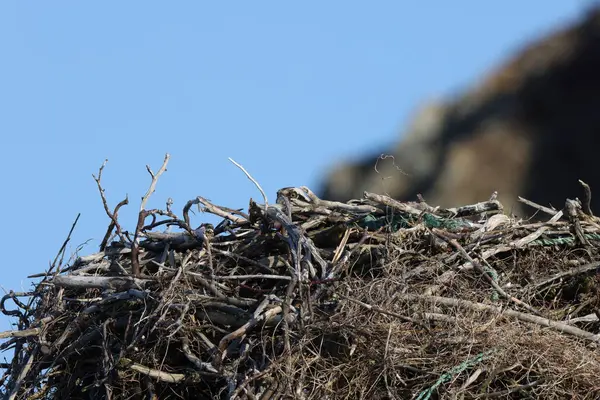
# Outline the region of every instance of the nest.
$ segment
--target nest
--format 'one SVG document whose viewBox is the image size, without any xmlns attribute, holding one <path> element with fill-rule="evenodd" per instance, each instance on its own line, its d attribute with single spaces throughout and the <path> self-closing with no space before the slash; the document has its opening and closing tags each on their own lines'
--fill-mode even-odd
<svg viewBox="0 0 600 400">
<path fill-rule="evenodd" d="M 400 202 L 383 195 L 365 193 L 363 199 L 344 203 L 321 200 L 306 187 L 280 189 L 275 204 L 250 202 L 247 212 L 218 206 L 201 197 L 188 201 L 178 217 L 169 201 L 163 211 L 144 207 L 166 165 L 169 156 L 155 175 L 148 167 L 152 180 L 133 231 L 127 231 L 119 224 L 118 209 L 128 203 L 126 199 L 110 211 L 101 184 L 102 167 L 96 180 L 110 223 L 98 253 L 63 260 L 66 246 L 29 293 L 10 292 L 1 301 L 1 312 L 17 319 L 18 330 L 3 333 L 3 350 L 15 353 L 2 379 L 3 396 L 10 399 L 413 399 L 534 398 L 557 399 L 600 399 L 600 339 L 599 222 L 589 209 L 589 187 L 584 201 L 567 200 L 562 211 L 548 208 L 520 199 L 539 210 L 536 221 L 524 221 L 506 215 L 497 199 L 453 209 L 434 208 L 424 201 Z M 188 212 L 195 206 L 224 219 L 217 225 L 192 226 Z"/>
</svg>

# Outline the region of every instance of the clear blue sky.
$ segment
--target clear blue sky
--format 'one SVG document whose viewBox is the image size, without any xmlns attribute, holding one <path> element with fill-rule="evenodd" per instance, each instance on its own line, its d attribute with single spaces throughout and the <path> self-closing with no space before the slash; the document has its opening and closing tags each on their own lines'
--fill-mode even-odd
<svg viewBox="0 0 600 400">
<path fill-rule="evenodd" d="M 431 97 L 447 95 L 468 85 L 527 41 L 578 16 L 590 1 L 380 1 L 371 3 L 354 1 L 286 2 L 129 1 L 117 2 L 54 2 L 5 1 L 0 4 L 1 91 L 0 144 L 2 151 L 0 209 L 3 213 L 1 292 L 30 287 L 26 275 L 44 271 L 60 246 L 78 212 L 82 214 L 68 252 L 89 240 L 83 254 L 95 252 L 109 221 L 104 212 L 92 175 L 108 157 L 103 183 L 112 209 L 127 193 L 131 204 L 120 213 L 126 228 L 131 229 L 141 200 L 150 180 L 144 165 L 149 164 L 157 171 L 167 151 L 173 157 L 149 205 L 162 207 L 169 196 L 174 199 L 177 212 L 187 200 L 201 195 L 228 207 L 247 207 L 249 197 L 261 198 L 252 184 L 227 158 L 240 162 L 258 180 L 273 200 L 277 188 L 296 185 L 317 186 L 325 169 L 344 157 L 356 155 L 394 140 L 419 104 Z M 0 315 L 0 330 L 9 329 L 9 319 Z M 194 225 L 210 219 L 196 214 Z"/>
</svg>

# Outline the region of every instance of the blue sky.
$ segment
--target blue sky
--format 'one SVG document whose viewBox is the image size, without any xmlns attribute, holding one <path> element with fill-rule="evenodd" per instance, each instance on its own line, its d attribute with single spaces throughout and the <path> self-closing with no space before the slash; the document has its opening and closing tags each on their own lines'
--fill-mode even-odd
<svg viewBox="0 0 600 400">
<path fill-rule="evenodd" d="M 306 185 L 317 189 L 322 175 L 335 161 L 381 147 L 396 139 L 416 108 L 427 99 L 449 95 L 472 83 L 528 41 L 578 16 L 591 1 L 424 1 L 416 2 L 382 1 L 371 3 L 345 0 L 321 2 L 160 2 L 26 2 L 8 1 L 0 3 L 0 46 L 2 50 L 0 103 L 1 193 L 3 261 L 0 292 L 30 287 L 26 275 L 44 271 L 59 249 L 77 213 L 82 213 L 68 252 L 87 241 L 82 254 L 95 252 L 108 224 L 92 175 L 108 157 L 103 182 L 111 209 L 128 193 L 131 204 L 121 211 L 122 223 L 130 230 L 149 182 L 145 164 L 157 171 L 167 151 L 172 155 L 168 170 L 162 177 L 148 207 L 162 207 L 169 196 L 175 200 L 174 209 L 180 211 L 186 201 L 200 195 L 226 207 L 247 207 L 249 198 L 261 198 L 252 183 L 227 158 L 231 157 L 243 165 L 262 185 L 271 199 L 280 187 Z M 0 315 L 0 330 L 9 329 L 9 319 Z M 194 224 L 213 220 L 201 214 L 194 217 Z"/>
</svg>

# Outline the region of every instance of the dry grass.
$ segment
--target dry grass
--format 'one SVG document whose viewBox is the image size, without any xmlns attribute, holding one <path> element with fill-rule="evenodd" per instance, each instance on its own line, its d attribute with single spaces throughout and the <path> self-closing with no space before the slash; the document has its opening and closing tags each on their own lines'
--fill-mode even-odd
<svg viewBox="0 0 600 400">
<path fill-rule="evenodd" d="M 507 217 L 496 200 L 450 210 L 435 209 L 423 202 L 401 203 L 384 196 L 367 193 L 362 201 L 343 204 L 320 200 L 307 188 L 281 189 L 276 205 L 251 203 L 247 213 L 215 205 L 200 197 L 187 203 L 178 217 L 168 204 L 165 210 L 140 210 L 140 221 L 131 233 L 119 226 L 116 209 L 111 212 L 103 196 L 111 225 L 99 253 L 77 258 L 63 265 L 59 256 L 52 269 L 43 273 L 31 294 L 12 293 L 3 299 L 1 311 L 18 319 L 18 331 L 4 333 L 3 349 L 15 352 L 1 383 L 6 399 L 56 398 L 85 399 L 460 399 L 489 398 L 600 399 L 600 340 L 599 221 L 576 202 L 567 201 L 564 211 L 546 210 L 549 221 L 527 222 Z M 195 204 L 228 220 L 216 227 L 204 223 L 193 230 L 188 212 Z M 6 302 L 13 301 L 19 311 L 8 311 Z M 151 194 L 161 171 L 152 175 Z M 176 228 L 171 234 L 161 231 L 168 225 Z"/>
</svg>

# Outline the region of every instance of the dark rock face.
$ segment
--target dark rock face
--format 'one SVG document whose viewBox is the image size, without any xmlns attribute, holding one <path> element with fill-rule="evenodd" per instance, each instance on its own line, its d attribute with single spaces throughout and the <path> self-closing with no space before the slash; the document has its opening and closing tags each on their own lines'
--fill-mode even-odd
<svg viewBox="0 0 600 400">
<path fill-rule="evenodd" d="M 582 179 L 592 187 L 592 211 L 600 214 L 600 127 L 600 8 L 591 10 L 576 24 L 531 44 L 468 92 L 451 101 L 428 105 L 419 112 L 397 147 L 386 151 L 394 158 L 378 159 L 379 154 L 367 156 L 357 163 L 337 166 L 326 178 L 320 194 L 323 198 L 343 201 L 361 197 L 364 190 L 387 194 L 399 200 L 416 200 L 417 194 L 422 194 L 429 204 L 449 207 L 487 200 L 495 190 L 507 210 L 519 215 L 529 215 L 535 210 L 519 204 L 517 196 L 559 209 L 564 206 L 566 198 L 582 197 L 582 189 L 577 180 Z"/>
</svg>

